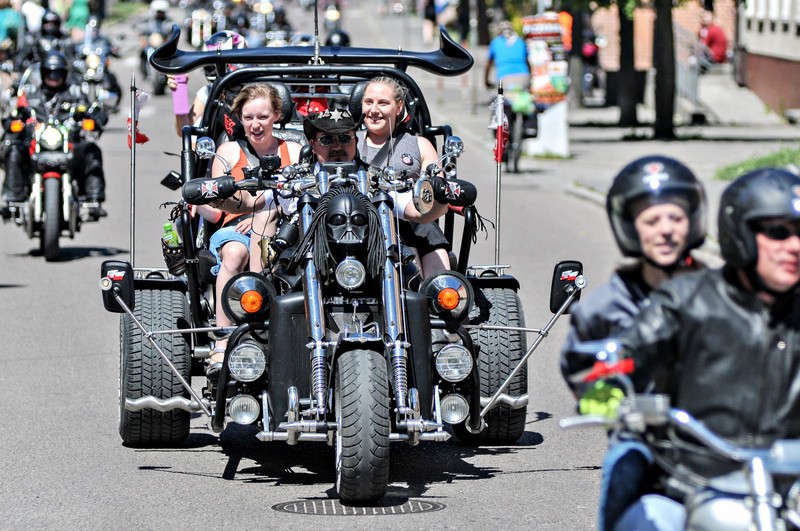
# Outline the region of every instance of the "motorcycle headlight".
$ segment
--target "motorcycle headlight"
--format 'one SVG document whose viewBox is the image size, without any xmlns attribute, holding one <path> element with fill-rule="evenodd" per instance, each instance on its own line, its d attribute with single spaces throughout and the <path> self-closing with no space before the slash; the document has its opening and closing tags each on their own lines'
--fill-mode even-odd
<svg viewBox="0 0 800 531">
<path fill-rule="evenodd" d="M 262 376 L 266 369 L 266 355 L 263 347 L 254 341 L 245 341 L 233 348 L 229 356 L 228 366 L 230 375 L 238 381 L 245 382 L 253 382 Z"/>
<path fill-rule="evenodd" d="M 474 300 L 474 293 L 472 288 L 465 276 L 455 271 L 442 271 L 425 280 L 420 288 L 420 292 L 428 297 L 429 307 L 432 313 L 447 321 L 461 322 L 467 317 Z"/>
<path fill-rule="evenodd" d="M 59 130 L 54 127 L 47 127 L 40 133 L 39 142 L 42 147 L 48 150 L 56 150 L 62 146 L 63 136 Z"/>
<path fill-rule="evenodd" d="M 351 290 L 359 287 L 364 283 L 366 276 L 366 272 L 365 268 L 358 260 L 351 258 L 347 258 L 339 264 L 336 269 L 336 279 L 339 285 L 347 290 Z"/>
<path fill-rule="evenodd" d="M 225 286 L 222 293 L 222 308 L 225 314 L 236 323 L 263 321 L 267 319 L 271 302 L 275 295 L 275 287 L 261 275 L 253 272 L 243 272 L 233 277 Z"/>
<path fill-rule="evenodd" d="M 449 394 L 442 399 L 440 404 L 442 415 L 442 420 L 450 424 L 457 424 L 465 420 L 469 413 L 469 405 L 466 399 L 459 394 Z"/>
<path fill-rule="evenodd" d="M 96 70 L 101 64 L 101 60 L 98 54 L 91 53 L 86 57 L 85 64 L 88 69 Z"/>
<path fill-rule="evenodd" d="M 245 425 L 251 424 L 257 420 L 260 414 L 260 406 L 258 400 L 249 395 L 237 395 L 231 399 L 228 405 L 228 413 L 232 420 L 238 424 Z"/>
<path fill-rule="evenodd" d="M 468 377 L 472 370 L 473 366 L 473 362 L 471 354 L 463 345 L 451 344 L 444 347 L 436 354 L 435 361 L 435 366 L 438 373 L 444 380 L 454 383 L 459 382 Z"/>
</svg>

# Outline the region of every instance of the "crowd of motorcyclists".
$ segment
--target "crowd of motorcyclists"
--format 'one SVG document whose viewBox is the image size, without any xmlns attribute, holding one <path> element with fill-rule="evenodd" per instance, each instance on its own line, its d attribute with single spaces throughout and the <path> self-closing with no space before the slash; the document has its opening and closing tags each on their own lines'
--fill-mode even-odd
<svg viewBox="0 0 800 531">
<path fill-rule="evenodd" d="M 606 199 L 608 218 L 621 254 L 633 260 L 618 269 L 608 283 L 596 288 L 576 306 L 562 357 L 562 373 L 576 396 L 580 412 L 613 415 L 620 395 L 611 383 L 577 381 L 587 366 L 571 352 L 583 341 L 617 337 L 628 347 L 635 364 L 632 376 L 638 391 L 668 393 L 676 406 L 685 409 L 717 433 L 734 443 L 765 447 L 779 438 L 800 437 L 800 303 L 796 293 L 800 282 L 800 177 L 776 167 L 753 171 L 732 182 L 723 193 L 718 215 L 720 249 L 725 265 L 720 269 L 709 269 L 690 254 L 705 240 L 708 210 L 705 191 L 692 170 L 673 158 L 653 155 L 627 163 L 615 177 Z M 33 123 L 41 116 L 61 114 L 76 102 L 85 106 L 102 129 L 115 106 L 95 105 L 77 77 L 81 42 L 103 39 L 97 18 L 79 43 L 65 32 L 64 21 L 55 11 L 46 10 L 36 31 L 21 32 L 24 38 L 3 50 L 13 85 L 6 87 L 16 103 L 3 118 L 2 163 L 5 172 L 0 213 L 8 217 L 10 204 L 22 202 L 30 192 L 30 129 L 14 132 L 4 127 L 10 117 Z M 655 461 L 646 440 L 614 434 L 604 465 L 599 520 L 599 529 L 683 529 L 687 513 L 681 502 L 696 486 L 690 479 L 695 476 L 714 477 L 730 472 L 732 465 L 679 448 L 681 466 L 672 470 Z M 344 159 L 376 162 L 384 144 L 404 139 L 394 131 L 403 116 L 402 90 L 384 79 L 364 94 L 362 123 L 350 114 L 331 117 L 339 110 L 319 108 L 309 114 L 305 130 L 317 156 L 340 150 Z M 246 2 L 189 5 L 185 28 L 193 20 L 192 11 L 206 8 L 211 14 L 211 36 L 201 43 L 204 50 L 222 50 L 267 45 L 280 34 L 287 45 L 295 34 L 282 5 L 275 3 L 270 13 L 246 12 Z M 243 136 L 258 156 L 278 153 L 283 142 L 272 138 L 272 124 L 281 119 L 279 98 L 272 92 L 230 102 L 243 126 Z M 105 181 L 101 149 L 92 141 L 75 143 L 74 171 L 81 200 L 93 205 L 88 212 L 90 220 L 104 217 Z M 524 53 L 518 53 L 509 69 L 504 61 L 513 48 L 523 46 L 509 24 L 502 26 L 485 73 L 488 86 L 491 66 L 509 89 L 514 83 L 529 85 L 531 71 Z M 152 0 L 150 17 L 140 30 L 143 74 L 154 47 L 151 35 L 167 36 L 172 28 L 167 0 Z M 253 220 L 239 228 L 240 220 L 229 227 L 235 235 L 214 250 L 222 265 L 234 261 L 239 272 L 248 262 L 243 253 L 259 253 L 249 238 Z M 418 170 L 437 155 L 420 137 L 409 135 L 397 158 L 408 156 Z M 188 106 L 189 113 L 175 115 L 176 131 L 197 121 L 209 95 L 206 85 Z M 242 145 L 233 139 L 218 154 L 234 153 L 232 165 L 246 166 L 250 163 Z M 350 46 L 350 37 L 336 25 L 331 26 L 326 45 Z M 110 70 L 104 86 L 109 94 L 121 94 L 116 78 Z M 234 258 L 222 250 L 228 242 L 243 244 Z M 283 154 L 283 163 L 297 162 L 299 146 Z M 219 208 L 203 207 L 200 214 L 225 216 Z M 164 85 L 176 91 L 176 78 L 165 78 Z M 431 268 L 446 268 L 447 258 L 442 256 Z M 223 175 L 222 164 L 215 160 L 211 170 Z M 359 136 L 353 131 L 364 122 L 366 131 Z M 207 80 L 211 84 L 219 72 L 208 71 Z"/>
<path fill-rule="evenodd" d="M 95 134 L 99 133 L 108 120 L 108 114 L 117 111 L 121 90 L 115 76 L 104 63 L 111 57 L 119 57 L 118 52 L 100 32 L 100 21 L 96 16 L 89 17 L 78 41 L 73 40 L 59 14 L 51 10 L 43 10 L 37 32 L 29 32 L 20 27 L 14 36 L 22 36 L 7 49 L 4 72 L 8 74 L 3 87 L 4 99 L 11 104 L 2 118 L 4 126 L 1 151 L 4 174 L 0 212 L 6 219 L 13 212 L 10 205 L 25 202 L 31 191 L 31 156 L 29 146 L 36 124 L 51 118 L 64 123 L 77 105 L 96 123 Z M 71 170 L 77 184 L 80 201 L 87 206 L 85 220 L 96 220 L 107 215 L 101 204 L 105 201 L 105 182 L 101 150 L 96 143 L 79 136 L 74 129 L 70 134 L 74 147 Z M 90 87 L 89 69 L 102 72 L 101 77 L 95 81 L 98 87 Z M 8 127 L 12 120 L 20 120 L 27 125 L 20 130 Z M 90 64 L 89 54 L 95 55 L 103 64 Z"/>
</svg>

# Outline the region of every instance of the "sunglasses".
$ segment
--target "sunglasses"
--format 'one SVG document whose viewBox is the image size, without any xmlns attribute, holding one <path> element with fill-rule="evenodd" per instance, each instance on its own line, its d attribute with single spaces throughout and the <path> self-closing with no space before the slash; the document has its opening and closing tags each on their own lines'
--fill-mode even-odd
<svg viewBox="0 0 800 531">
<path fill-rule="evenodd" d="M 353 141 L 354 137 L 348 134 L 340 134 L 336 135 L 323 135 L 316 139 L 322 146 L 331 146 L 334 142 L 343 145 L 347 145 Z"/>
<path fill-rule="evenodd" d="M 771 240 L 782 241 L 794 236 L 800 236 L 800 220 L 796 220 L 794 221 L 784 221 L 762 222 L 756 226 L 756 232 L 761 233 Z"/>
</svg>

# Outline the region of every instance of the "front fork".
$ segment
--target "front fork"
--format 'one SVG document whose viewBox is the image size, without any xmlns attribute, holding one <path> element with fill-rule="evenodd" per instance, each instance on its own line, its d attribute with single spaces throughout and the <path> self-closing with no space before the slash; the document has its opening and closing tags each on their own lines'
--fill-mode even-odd
<svg viewBox="0 0 800 531">
<path fill-rule="evenodd" d="M 392 204 L 390 200 L 384 200 L 379 203 L 378 208 L 383 234 L 389 236 L 385 239 L 387 251 L 387 255 L 382 278 L 382 287 L 384 314 L 384 322 L 386 334 L 386 348 L 390 355 L 392 373 L 395 389 L 395 399 L 398 415 L 406 416 L 413 413 L 413 408 L 409 407 L 408 400 L 407 363 L 407 350 L 410 346 L 406 340 L 405 319 L 404 310 L 400 291 L 401 281 L 399 273 L 392 258 L 392 254 L 399 251 L 394 217 L 392 211 Z"/>
</svg>

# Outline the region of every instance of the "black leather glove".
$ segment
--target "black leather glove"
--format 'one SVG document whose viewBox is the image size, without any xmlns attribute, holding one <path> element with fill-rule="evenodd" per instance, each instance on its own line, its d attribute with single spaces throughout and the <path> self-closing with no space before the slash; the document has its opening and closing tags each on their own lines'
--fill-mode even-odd
<svg viewBox="0 0 800 531">
<path fill-rule="evenodd" d="M 431 178 L 434 194 L 434 199 L 440 203 L 456 206 L 468 206 L 474 204 L 477 196 L 477 190 L 473 184 L 464 180 L 454 179 L 446 180 L 435 176 Z"/>
<path fill-rule="evenodd" d="M 203 179 L 194 179 L 185 183 L 182 188 L 182 197 L 187 203 L 197 205 L 203 205 L 208 204 L 215 200 L 229 198 L 236 192 L 235 181 L 233 177 L 219 177 L 221 178 Z"/>
</svg>

